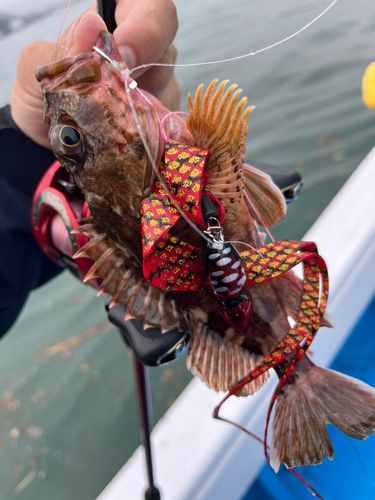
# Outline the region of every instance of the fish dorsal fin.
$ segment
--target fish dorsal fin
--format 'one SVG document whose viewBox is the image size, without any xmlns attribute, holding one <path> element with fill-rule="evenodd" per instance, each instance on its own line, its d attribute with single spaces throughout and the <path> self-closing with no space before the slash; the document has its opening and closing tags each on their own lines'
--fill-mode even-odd
<svg viewBox="0 0 375 500">
<path fill-rule="evenodd" d="M 246 107 L 247 99 L 243 98 L 237 102 L 238 96 L 242 91 L 234 84 L 224 90 L 228 80 L 222 82 L 213 90 L 218 80 L 212 80 L 205 93 L 202 92 L 203 85 L 199 85 L 193 101 L 188 94 L 188 104 L 190 115 L 187 120 L 187 126 L 195 141 L 196 146 L 210 151 L 210 157 L 206 167 L 209 173 L 208 184 L 211 191 L 222 203 L 227 213 L 233 213 L 243 195 L 244 183 L 242 165 L 246 147 L 247 121 L 249 115 L 254 107 Z"/>
<path fill-rule="evenodd" d="M 120 303 L 128 304 L 125 320 L 135 318 L 143 321 L 145 329 L 151 327 L 159 327 L 163 333 L 176 328 L 186 331 L 187 327 L 183 313 L 177 308 L 176 303 L 165 296 L 165 292 L 150 285 L 143 276 L 141 268 L 137 266 L 126 248 L 110 239 L 93 219 L 85 219 L 80 227 L 73 230 L 74 234 L 84 234 L 91 239 L 75 254 L 73 258 L 85 257 L 95 261 L 84 279 L 84 282 L 92 278 L 102 278 L 102 283 L 97 295 L 105 293 L 111 295 L 113 299 L 110 306 Z"/>
</svg>

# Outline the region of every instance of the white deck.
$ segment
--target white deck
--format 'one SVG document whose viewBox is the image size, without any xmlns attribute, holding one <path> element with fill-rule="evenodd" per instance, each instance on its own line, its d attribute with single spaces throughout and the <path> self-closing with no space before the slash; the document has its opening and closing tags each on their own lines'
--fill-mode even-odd
<svg viewBox="0 0 375 500">
<path fill-rule="evenodd" d="M 213 409 L 223 396 L 208 389 L 195 378 L 152 431 L 152 436 L 156 483 L 160 486 L 162 500 L 240 500 L 253 481 L 264 464 L 262 446 L 230 425 L 213 420 L 211 416 Z M 303 239 L 317 242 L 320 254 L 327 260 L 330 277 L 330 294 L 328 310 L 335 318 L 336 328 L 332 330 L 322 328 L 313 344 L 314 362 L 321 366 L 329 365 L 372 298 L 375 290 L 375 147 L 360 165 L 338 194 Z M 146 481 L 143 450 L 139 448 L 100 495 L 97 500 L 143 500 Z M 266 412 L 275 381 L 274 375 L 261 391 L 250 398 L 233 398 L 224 405 L 222 415 L 244 424 L 255 433 L 262 436 Z"/>
</svg>

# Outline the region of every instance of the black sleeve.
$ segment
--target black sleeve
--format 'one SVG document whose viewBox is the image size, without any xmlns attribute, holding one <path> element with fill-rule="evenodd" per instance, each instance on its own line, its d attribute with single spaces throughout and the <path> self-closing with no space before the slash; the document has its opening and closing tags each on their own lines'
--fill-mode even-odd
<svg viewBox="0 0 375 500">
<path fill-rule="evenodd" d="M 24 304 L 30 291 L 44 283 L 59 273 L 62 269 L 50 261 L 41 251 L 34 240 L 31 228 L 31 203 L 34 192 L 42 176 L 55 159 L 52 152 L 36 144 L 23 134 L 14 123 L 10 111 L 10 105 L 0 109 L 0 337 L 9 329 L 16 319 Z"/>
</svg>

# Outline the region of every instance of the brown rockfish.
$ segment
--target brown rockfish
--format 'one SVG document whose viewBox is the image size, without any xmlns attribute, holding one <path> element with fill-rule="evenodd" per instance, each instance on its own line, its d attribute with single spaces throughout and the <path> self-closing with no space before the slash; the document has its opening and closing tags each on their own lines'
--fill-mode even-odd
<svg viewBox="0 0 375 500">
<path fill-rule="evenodd" d="M 206 290 L 196 292 L 168 291 L 151 286 L 142 273 L 141 203 L 150 193 L 155 177 L 152 162 L 146 152 L 134 119 L 120 70 L 94 51 L 59 61 L 37 69 L 36 76 L 41 85 L 45 101 L 45 120 L 50 126 L 50 142 L 56 157 L 71 174 L 85 196 L 92 218 L 81 229 L 91 240 L 79 253 L 96 261 L 87 277 L 99 277 L 103 280 L 100 292 L 110 294 L 116 302 L 128 304 L 127 317 L 141 319 L 146 327 L 150 325 L 160 327 L 165 334 L 177 327 L 191 335 L 187 360 L 188 368 L 215 391 L 226 391 L 239 379 L 243 377 L 284 338 L 290 328 L 288 317 L 296 318 L 301 304 L 301 284 L 290 271 L 272 280 L 250 287 L 246 291 L 252 302 L 251 324 L 247 332 L 239 331 L 225 323 L 218 311 L 216 298 Z M 201 85 L 193 99 L 188 99 L 190 115 L 186 122 L 179 116 L 171 114 L 153 95 L 133 89 L 129 91 L 154 162 L 158 166 L 164 152 L 165 142 L 160 132 L 160 121 L 166 116 L 163 126 L 168 139 L 210 151 L 207 167 L 209 189 L 226 210 L 222 226 L 226 240 L 244 242 L 256 248 L 264 243 L 256 225 L 274 226 L 285 215 L 284 197 L 268 176 L 244 163 L 247 122 L 252 107 L 246 107 L 246 98 L 238 99 L 239 91 L 234 84 L 225 90 L 226 81 L 215 87 L 214 80 L 203 94 Z M 333 448 L 326 429 L 329 422 L 351 437 L 364 440 L 375 431 L 375 393 L 373 389 L 355 380 L 326 369 L 317 368 L 305 355 L 278 396 L 272 430 L 271 464 L 277 470 L 281 462 L 290 467 L 321 463 L 325 456 L 333 459 Z M 201 236 L 190 227 L 183 218 L 171 230 L 173 236 L 196 247 L 200 246 Z M 113 61 L 123 62 L 111 36 L 103 31 L 96 44 Z M 249 395 L 260 388 L 267 378 L 266 374 L 242 388 L 241 395 Z M 71 131 L 64 139 L 61 134 L 62 129 Z M 279 365 L 277 371 L 280 377 L 283 371 Z"/>
</svg>

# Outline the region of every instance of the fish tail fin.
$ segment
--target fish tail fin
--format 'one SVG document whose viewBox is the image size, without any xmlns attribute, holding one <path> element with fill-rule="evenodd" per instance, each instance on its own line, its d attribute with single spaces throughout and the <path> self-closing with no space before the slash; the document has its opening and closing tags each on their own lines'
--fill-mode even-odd
<svg viewBox="0 0 375 500">
<path fill-rule="evenodd" d="M 375 432 L 375 389 L 358 380 L 331 370 L 319 368 L 306 358 L 302 360 L 297 368 L 283 388 L 277 399 L 275 414 L 272 427 L 272 438 L 270 456 L 270 463 L 274 470 L 278 471 L 281 462 L 288 468 L 320 464 L 326 456 L 333 461 L 334 450 L 327 429 L 327 423 L 331 424 L 347 435 L 360 440 L 364 440 Z"/>
</svg>

